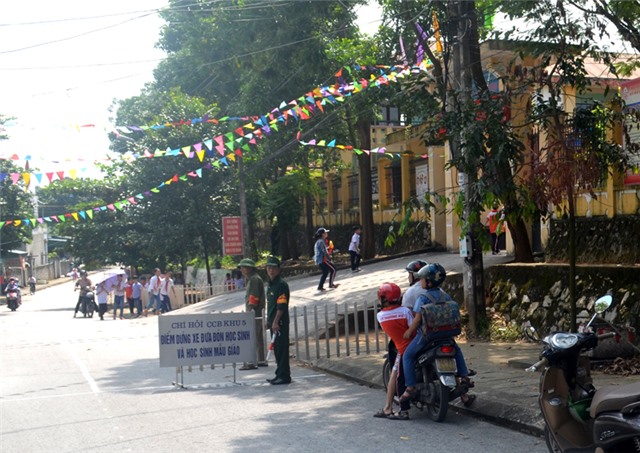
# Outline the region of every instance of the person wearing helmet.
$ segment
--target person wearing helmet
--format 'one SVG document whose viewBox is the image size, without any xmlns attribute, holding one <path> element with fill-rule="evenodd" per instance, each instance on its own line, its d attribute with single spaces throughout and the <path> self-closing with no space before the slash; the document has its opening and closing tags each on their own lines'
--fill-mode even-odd
<svg viewBox="0 0 640 453">
<path fill-rule="evenodd" d="M 419 284 L 415 284 L 421 280 L 417 275 L 420 270 L 429 264 L 422 260 L 413 260 L 405 268 L 408 273 L 409 287 L 405 292 L 402 299 L 402 305 L 412 310 L 418 298 L 421 294 L 426 294 L 426 290 Z"/>
<path fill-rule="evenodd" d="M 75 308 L 74 317 L 75 318 L 82 302 L 83 298 L 86 297 L 87 293 L 93 289 L 92 281 L 88 277 L 86 271 L 82 270 L 80 274 L 80 278 L 76 281 L 74 291 L 80 289 L 80 294 Z"/>
<path fill-rule="evenodd" d="M 419 296 L 413 308 L 414 319 L 410 326 L 404 333 L 403 338 L 407 340 L 413 337 L 403 356 L 403 367 L 405 371 L 405 379 L 406 389 L 400 398 L 400 402 L 412 400 L 415 396 L 416 392 L 415 358 L 418 352 L 428 343 L 420 328 L 422 322 L 421 309 L 422 305 L 442 300 L 453 300 L 441 287 L 446 278 L 446 271 L 443 266 L 438 263 L 430 263 L 423 267 L 417 272 L 422 288 L 426 290 L 425 294 Z M 461 349 L 456 345 L 456 363 L 458 370 L 458 375 L 471 387 L 472 383 L 469 379 L 469 373 Z M 464 394 L 461 398 L 465 406 L 469 406 L 475 399 L 474 395 Z"/>
<path fill-rule="evenodd" d="M 21 304 L 21 293 L 19 284 L 19 280 L 15 277 L 10 277 L 9 281 L 4 290 L 5 295 L 11 291 L 12 292 L 16 292 L 17 294 L 17 303 L 19 307 Z"/>
<path fill-rule="evenodd" d="M 250 370 L 257 369 L 258 366 L 267 366 L 265 354 L 264 333 L 264 327 L 262 318 L 262 314 L 265 307 L 265 292 L 264 283 L 257 271 L 256 263 L 251 258 L 244 258 L 239 262 L 238 266 L 246 282 L 245 299 L 245 311 L 254 313 L 256 330 L 256 350 L 257 360 L 252 362 L 244 363 L 240 370 Z"/>
<path fill-rule="evenodd" d="M 393 411 L 393 401 L 395 393 L 400 393 L 402 383 L 397 380 L 401 373 L 402 355 L 410 343 L 412 338 L 406 339 L 402 336 L 412 323 L 413 317 L 410 309 L 401 305 L 402 299 L 400 288 L 395 283 L 382 283 L 378 290 L 378 299 L 382 309 L 377 314 L 377 319 L 384 332 L 389 336 L 396 346 L 397 352 L 395 359 L 392 363 L 392 370 L 387 388 L 385 407 L 373 415 L 375 417 L 402 420 L 409 420 L 408 410 L 411 404 L 407 401 L 402 403 L 400 410 L 396 415 Z"/>
</svg>

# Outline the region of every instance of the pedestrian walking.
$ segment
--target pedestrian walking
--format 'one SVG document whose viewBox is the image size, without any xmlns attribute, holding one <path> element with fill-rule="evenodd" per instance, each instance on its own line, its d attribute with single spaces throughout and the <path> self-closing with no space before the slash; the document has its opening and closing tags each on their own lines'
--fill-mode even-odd
<svg viewBox="0 0 640 453">
<path fill-rule="evenodd" d="M 107 311 L 108 294 L 109 294 L 105 287 L 105 282 L 102 282 L 97 285 L 96 290 L 96 296 L 98 304 L 98 311 L 100 320 L 104 320 L 104 315 Z"/>
<path fill-rule="evenodd" d="M 265 295 L 264 282 L 258 274 L 256 265 L 254 261 L 245 257 L 239 262 L 239 267 L 246 282 L 245 301 L 246 311 L 252 311 L 254 314 L 256 329 L 256 353 L 257 359 L 253 362 L 244 363 L 240 370 L 248 370 L 255 369 L 259 366 L 268 366 L 265 357 L 264 332 L 262 314 L 265 307 Z"/>
<path fill-rule="evenodd" d="M 143 285 L 135 275 L 132 279 L 131 290 L 131 296 L 135 307 L 137 312 L 135 316 L 136 318 L 142 316 L 142 295 Z"/>
<path fill-rule="evenodd" d="M 171 304 L 170 293 L 175 297 L 176 296 L 173 279 L 171 278 L 173 274 L 169 271 L 165 273 L 165 277 L 162 281 L 160 289 L 160 294 L 162 302 L 162 313 L 166 313 L 172 310 Z"/>
<path fill-rule="evenodd" d="M 325 242 L 329 231 L 324 228 L 318 228 L 314 237 L 315 242 L 314 251 L 314 262 L 320 267 L 322 274 L 318 286 L 318 291 L 325 291 L 324 284 L 329 275 L 329 288 L 337 288 L 340 284 L 334 284 L 334 281 L 337 270 L 331 259 Z"/>
<path fill-rule="evenodd" d="M 224 285 L 225 291 L 233 291 L 235 288 L 235 284 L 233 279 L 231 273 L 227 273 L 225 278 Z"/>
<path fill-rule="evenodd" d="M 244 289 L 245 287 L 245 283 L 244 278 L 242 274 L 239 270 L 233 270 L 232 273 L 233 281 L 235 289 Z"/>
<path fill-rule="evenodd" d="M 500 250 L 499 246 L 500 240 L 501 235 L 504 234 L 505 225 L 504 224 L 504 212 L 499 212 L 499 205 L 496 203 L 494 203 L 491 210 L 487 216 L 485 221 L 485 225 L 488 225 L 491 236 L 492 254 L 494 255 L 498 254 Z"/>
<path fill-rule="evenodd" d="M 132 291 L 133 279 L 128 278 L 127 276 L 127 281 L 125 287 L 125 298 L 130 311 L 130 317 L 134 317 L 135 304 L 132 295 Z"/>
<path fill-rule="evenodd" d="M 154 275 L 150 278 L 149 283 L 148 289 L 149 297 L 149 301 L 145 309 L 145 316 L 147 316 L 150 308 L 152 308 L 154 314 L 161 314 L 161 308 L 160 287 L 162 282 L 161 279 L 161 272 L 159 268 L 154 268 Z M 156 308 L 153 308 L 154 304 Z"/>
<path fill-rule="evenodd" d="M 267 327 L 271 329 L 272 336 L 276 336 L 272 339 L 276 363 L 275 378 L 266 380 L 273 385 L 282 385 L 291 383 L 291 377 L 289 359 L 289 319 L 288 308 L 290 297 L 289 285 L 281 278 L 281 263 L 276 257 L 270 256 L 267 260 L 266 266 L 269 279 L 269 283 L 266 296 L 267 302 Z"/>
<path fill-rule="evenodd" d="M 361 259 L 360 248 L 360 244 L 361 226 L 357 225 L 352 228 L 352 237 L 349 246 L 350 259 L 352 272 L 358 272 L 361 270 L 359 267 Z"/>
<path fill-rule="evenodd" d="M 30 293 L 31 295 L 35 294 L 36 290 L 36 283 L 37 281 L 34 275 L 32 275 L 29 279 L 28 281 L 30 289 Z"/>
<path fill-rule="evenodd" d="M 116 320 L 118 308 L 120 311 L 119 319 L 122 320 L 124 319 L 123 313 L 124 311 L 124 307 L 125 291 L 126 281 L 123 277 L 123 274 L 118 274 L 116 283 L 114 286 L 114 306 L 113 319 Z"/>
<path fill-rule="evenodd" d="M 75 309 L 74 314 L 74 318 L 75 318 L 83 300 L 86 297 L 87 293 L 93 289 L 93 285 L 91 281 L 88 277 L 86 271 L 82 271 L 80 278 L 76 281 L 74 291 L 79 289 L 80 293 Z"/>
</svg>

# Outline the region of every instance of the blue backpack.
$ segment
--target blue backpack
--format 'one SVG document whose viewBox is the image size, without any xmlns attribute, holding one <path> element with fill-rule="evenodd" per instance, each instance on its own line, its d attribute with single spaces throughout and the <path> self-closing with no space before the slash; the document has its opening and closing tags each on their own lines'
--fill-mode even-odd
<svg viewBox="0 0 640 453">
<path fill-rule="evenodd" d="M 433 295 L 429 293 L 420 296 L 425 297 L 431 302 L 421 305 L 422 327 L 422 334 L 429 340 L 440 338 L 458 336 L 461 332 L 460 316 L 459 305 L 445 292 L 440 289 L 440 297 L 437 298 Z"/>
</svg>

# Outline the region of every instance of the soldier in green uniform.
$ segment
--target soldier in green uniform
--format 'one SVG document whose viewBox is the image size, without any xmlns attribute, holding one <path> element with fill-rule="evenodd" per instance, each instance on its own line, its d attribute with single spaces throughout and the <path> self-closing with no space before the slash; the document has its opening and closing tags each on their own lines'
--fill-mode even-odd
<svg viewBox="0 0 640 453">
<path fill-rule="evenodd" d="M 262 318 L 262 313 L 265 306 L 265 293 L 263 281 L 257 272 L 257 268 L 255 262 L 247 258 L 243 258 L 238 265 L 246 281 L 246 290 L 245 297 L 246 311 L 254 311 L 256 330 L 256 348 L 257 362 L 244 363 L 240 370 L 250 370 L 255 369 L 259 366 L 268 366 L 265 357 L 264 337 L 263 320 L 258 318 Z"/>
<path fill-rule="evenodd" d="M 267 273 L 269 277 L 269 285 L 267 291 L 267 326 L 271 329 L 272 335 L 275 335 L 274 346 L 274 351 L 277 367 L 275 373 L 275 378 L 266 380 L 273 385 L 281 385 L 291 383 L 291 379 L 289 359 L 289 320 L 288 307 L 290 295 L 288 284 L 281 278 L 280 274 L 281 270 L 280 266 L 280 262 L 276 257 L 270 256 L 267 260 Z"/>
</svg>

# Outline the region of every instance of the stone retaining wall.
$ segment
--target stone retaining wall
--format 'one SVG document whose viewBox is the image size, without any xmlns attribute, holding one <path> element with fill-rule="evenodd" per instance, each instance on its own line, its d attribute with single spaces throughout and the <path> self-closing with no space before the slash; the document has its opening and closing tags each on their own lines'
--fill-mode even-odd
<svg viewBox="0 0 640 453">
<path fill-rule="evenodd" d="M 486 282 L 488 295 L 487 306 L 501 313 L 509 320 L 520 325 L 529 320 L 543 332 L 558 330 L 567 330 L 569 326 L 570 308 L 568 283 L 569 273 L 569 265 L 557 264 L 509 264 L 490 267 L 486 272 Z M 576 287 L 578 312 L 586 310 L 593 314 L 593 302 L 599 297 L 605 294 L 612 294 L 614 302 L 612 308 L 605 314 L 607 319 L 618 324 L 628 324 L 637 329 L 640 328 L 640 266 L 632 266 L 582 265 L 577 267 Z"/>
</svg>

